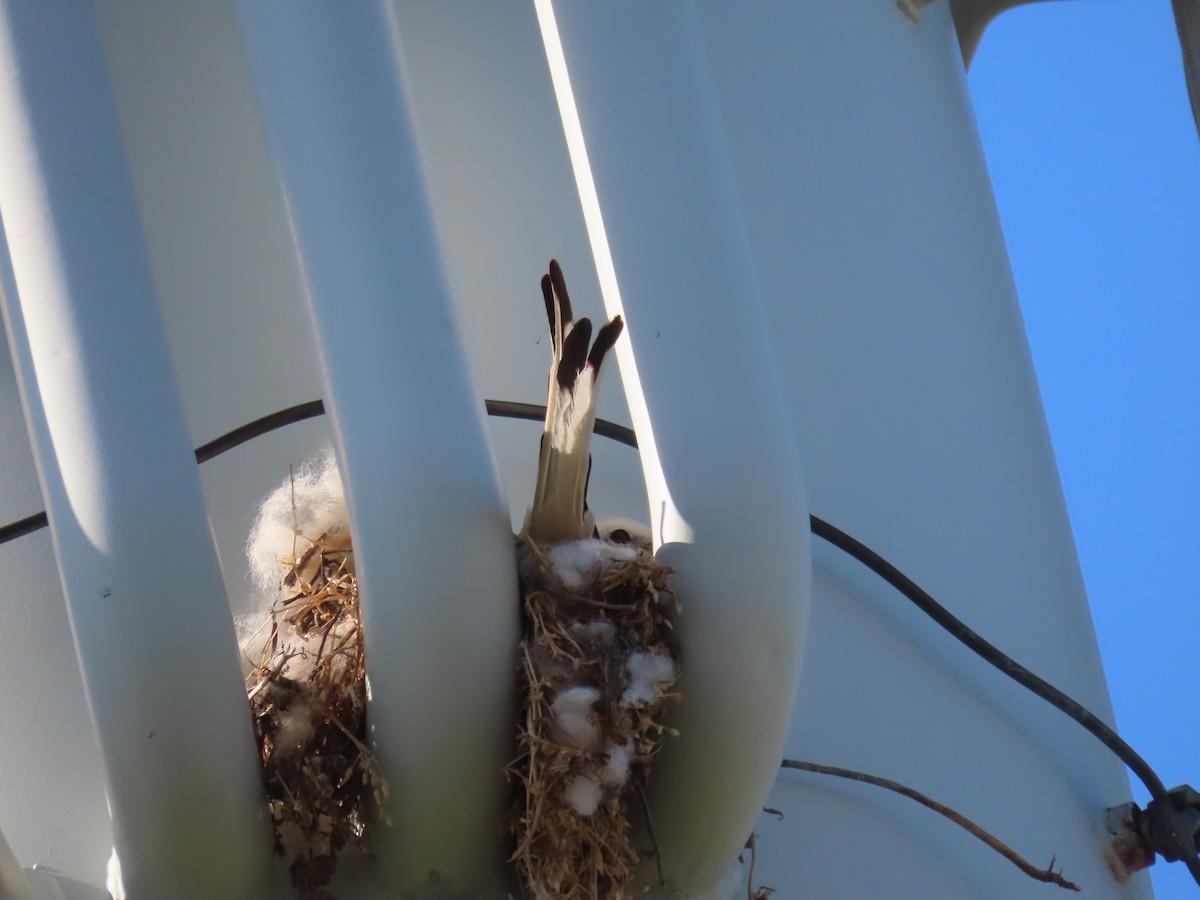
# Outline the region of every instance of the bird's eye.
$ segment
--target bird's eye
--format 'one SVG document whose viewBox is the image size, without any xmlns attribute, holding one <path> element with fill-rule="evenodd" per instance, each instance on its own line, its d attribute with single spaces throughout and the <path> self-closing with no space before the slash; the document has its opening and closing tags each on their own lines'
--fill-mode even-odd
<svg viewBox="0 0 1200 900">
<path fill-rule="evenodd" d="M 619 544 L 627 544 L 631 542 L 632 538 L 631 534 L 626 529 L 618 528 L 611 531 L 608 536 L 608 540 L 612 543 Z"/>
</svg>

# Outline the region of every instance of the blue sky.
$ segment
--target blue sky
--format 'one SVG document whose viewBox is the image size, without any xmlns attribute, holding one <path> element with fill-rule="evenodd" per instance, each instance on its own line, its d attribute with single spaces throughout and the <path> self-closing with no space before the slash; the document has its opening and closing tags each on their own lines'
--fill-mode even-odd
<svg viewBox="0 0 1200 900">
<path fill-rule="evenodd" d="M 1118 729 L 1170 786 L 1186 782 L 1200 788 L 1200 717 L 1196 701 L 1200 644 L 1200 409 L 1200 143 L 1188 104 L 1170 0 L 1068 0 L 1020 7 L 997 18 L 983 39 L 969 78 L 1116 711 Z M 1185 868 L 1160 862 L 1151 869 L 1159 900 L 1200 896 Z M 1137 784 L 1134 799 L 1148 799 Z"/>
</svg>

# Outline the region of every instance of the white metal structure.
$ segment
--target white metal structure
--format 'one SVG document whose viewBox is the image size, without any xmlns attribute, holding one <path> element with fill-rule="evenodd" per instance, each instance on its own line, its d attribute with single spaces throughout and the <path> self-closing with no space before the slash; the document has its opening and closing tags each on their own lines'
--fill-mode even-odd
<svg viewBox="0 0 1200 900">
<path fill-rule="evenodd" d="M 597 513 L 650 517 L 662 555 L 678 568 L 686 670 L 679 739 L 661 755 L 650 797 L 670 895 L 725 900 L 746 894 L 737 857 L 751 828 L 759 833 L 755 878 L 787 898 L 1046 896 L 1051 893 L 942 820 L 888 793 L 777 770 L 780 754 L 887 775 L 960 809 L 1039 864 L 1051 858 L 1093 898 L 1150 896 L 1144 875 L 1118 886 L 1104 862 L 1103 810 L 1129 798 L 1122 767 L 1090 737 L 935 631 L 871 573 L 808 538 L 808 507 L 889 556 L 992 641 L 1108 719 L 1111 711 L 948 8 L 933 5 L 916 26 L 888 0 L 687 4 L 257 0 L 180 4 L 138 1 L 0 2 L 0 204 L 12 266 L 1 272 L 13 367 L 0 375 L 0 521 L 48 506 L 53 530 L 0 547 L 0 616 L 10 640 L 0 660 L 0 759 L 11 776 L 0 781 L 0 889 L 20 898 L 98 893 L 113 845 L 129 897 L 286 895 L 259 815 L 245 702 L 238 692 L 230 614 L 249 594 L 241 552 L 257 499 L 332 440 L 346 476 L 364 589 L 375 742 L 396 802 L 396 824 L 375 865 L 345 860 L 339 895 L 504 897 L 502 820 L 516 626 L 509 530 L 532 495 L 538 428 L 482 418 L 482 398 L 540 400 L 548 357 L 536 280 L 550 255 L 562 260 L 582 313 L 624 313 L 629 335 L 617 348 L 624 399 L 611 381 L 600 415 L 636 427 L 642 453 L 598 442 L 590 496 Z M 269 435 L 195 471 L 189 448 L 264 414 L 320 395 L 333 416 Z M 963 40 L 976 41 L 992 3 L 957 5 Z M 45 863 L 80 883 L 21 870 Z"/>
</svg>

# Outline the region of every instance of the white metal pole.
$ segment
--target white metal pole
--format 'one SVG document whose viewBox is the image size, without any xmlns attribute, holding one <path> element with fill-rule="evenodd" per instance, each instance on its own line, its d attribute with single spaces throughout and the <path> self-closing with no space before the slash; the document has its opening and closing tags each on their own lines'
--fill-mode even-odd
<svg viewBox="0 0 1200 900">
<path fill-rule="evenodd" d="M 5 291 L 4 306 L 85 684 L 105 760 L 116 847 L 125 886 L 132 896 L 225 897 L 262 895 L 255 875 L 269 857 L 268 831 L 258 805 L 258 773 L 230 615 L 162 326 L 93 10 L 81 0 L 50 4 L 2 2 L 0 16 L 0 203 L 19 296 Z"/>
<path fill-rule="evenodd" d="M 36 895 L 32 886 L 6 841 L 2 832 L 0 832 L 0 900 L 36 900 Z"/>
<path fill-rule="evenodd" d="M 621 373 L 643 454 L 659 556 L 680 570 L 674 581 L 684 606 L 679 629 L 684 658 L 678 739 L 667 741 L 650 782 L 649 801 L 667 886 L 688 895 L 713 891 L 741 851 L 776 774 L 796 684 L 810 591 L 808 515 L 801 469 L 770 345 L 764 308 L 748 252 L 692 8 L 683 4 L 572 4 L 535 0 L 606 306 L 626 315 L 631 344 L 617 349 Z M 643 875 L 652 882 L 654 866 L 646 865 Z"/>
<path fill-rule="evenodd" d="M 383 832 L 377 861 L 387 887 L 414 893 L 438 889 L 458 895 L 501 889 L 503 872 L 502 824 L 508 790 L 502 771 L 513 750 L 514 660 L 518 629 L 515 565 L 509 520 L 483 430 L 481 401 L 472 386 L 446 288 L 410 121 L 400 37 L 391 7 L 382 1 L 337 5 L 318 0 L 245 0 L 239 9 L 268 137 L 280 178 L 304 276 L 347 488 L 361 590 L 374 743 L 393 798 L 394 827 Z"/>
</svg>

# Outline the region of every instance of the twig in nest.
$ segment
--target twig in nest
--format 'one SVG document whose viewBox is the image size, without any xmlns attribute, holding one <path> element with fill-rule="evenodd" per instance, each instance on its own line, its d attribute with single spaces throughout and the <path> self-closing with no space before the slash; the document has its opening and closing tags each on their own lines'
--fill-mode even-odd
<svg viewBox="0 0 1200 900">
<path fill-rule="evenodd" d="M 942 815 L 969 832 L 1012 863 L 1032 879 L 1077 892 L 1081 890 L 1078 885 L 1064 878 L 1062 874 L 1053 870 L 1054 858 L 1046 869 L 1039 869 L 991 834 L 956 811 L 911 788 L 891 780 L 852 770 L 784 758 L 782 767 L 848 779 L 884 788 L 905 796 Z"/>
</svg>

